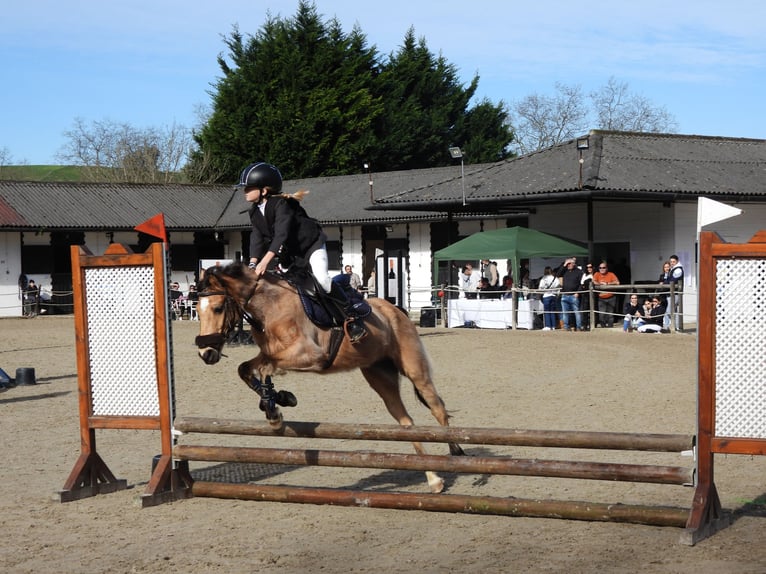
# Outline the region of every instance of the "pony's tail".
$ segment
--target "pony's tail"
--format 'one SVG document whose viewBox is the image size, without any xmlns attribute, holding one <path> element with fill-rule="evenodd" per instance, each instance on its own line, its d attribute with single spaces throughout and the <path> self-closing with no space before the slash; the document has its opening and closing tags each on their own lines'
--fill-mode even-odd
<svg viewBox="0 0 766 574">
<path fill-rule="evenodd" d="M 309 190 L 301 189 L 303 190 L 299 190 L 294 193 L 290 194 L 282 194 L 286 197 L 288 197 L 300 202 L 304 197 L 310 193 L 310 191 Z"/>
</svg>

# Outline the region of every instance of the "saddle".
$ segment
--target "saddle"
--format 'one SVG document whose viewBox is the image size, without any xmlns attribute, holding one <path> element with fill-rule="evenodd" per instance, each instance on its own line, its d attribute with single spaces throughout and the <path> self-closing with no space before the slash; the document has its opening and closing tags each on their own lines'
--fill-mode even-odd
<svg viewBox="0 0 766 574">
<path fill-rule="evenodd" d="M 347 312 L 354 317 L 362 319 L 368 316 L 371 312 L 371 308 L 360 293 L 348 286 L 348 277 L 344 275 L 339 276 L 333 279 L 330 293 L 326 292 L 308 267 L 293 265 L 286 270 L 281 271 L 280 276 L 297 290 L 302 305 L 307 317 L 317 326 L 323 328 L 336 327 L 342 327 L 345 321 Z"/>
</svg>

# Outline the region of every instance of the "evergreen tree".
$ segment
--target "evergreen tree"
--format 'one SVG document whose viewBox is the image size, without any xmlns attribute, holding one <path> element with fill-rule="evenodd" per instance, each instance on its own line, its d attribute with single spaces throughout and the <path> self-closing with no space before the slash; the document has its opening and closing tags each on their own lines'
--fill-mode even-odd
<svg viewBox="0 0 766 574">
<path fill-rule="evenodd" d="M 368 47 L 366 37 L 357 27 L 345 35 L 336 19 L 323 23 L 313 3 L 302 0 L 294 19 L 269 18 L 255 35 L 247 38 L 236 28 L 224 39 L 229 55 L 217 59 L 223 75 L 215 84 L 212 115 L 195 136 L 199 149 L 193 156 L 189 172 L 213 174 L 225 181 L 235 179 L 242 167 L 258 159 L 276 164 L 287 179 L 356 173 L 366 161 L 377 171 L 434 167 L 451 163 L 447 148 L 456 144 L 466 148 L 466 160 L 474 163 L 506 157 L 506 149 L 512 138 L 502 103 L 495 107 L 485 100 L 471 110 L 466 110 L 479 82 L 477 75 L 466 89 L 459 82 L 455 67 L 430 53 L 424 39 L 416 41 L 412 28 L 407 32 L 402 49 L 382 63 L 374 47 Z"/>
</svg>

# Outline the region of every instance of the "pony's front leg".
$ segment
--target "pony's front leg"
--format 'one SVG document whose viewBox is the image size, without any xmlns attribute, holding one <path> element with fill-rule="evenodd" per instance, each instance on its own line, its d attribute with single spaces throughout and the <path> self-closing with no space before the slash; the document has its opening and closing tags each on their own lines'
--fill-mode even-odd
<svg viewBox="0 0 766 574">
<path fill-rule="evenodd" d="M 260 410 L 264 412 L 270 425 L 275 428 L 281 428 L 284 419 L 278 406 L 297 406 L 297 399 L 293 394 L 286 390 L 275 391 L 273 383 L 270 375 L 266 375 L 259 378 L 260 371 L 255 368 L 255 360 L 241 363 L 238 369 L 238 373 L 241 379 L 254 391 L 260 396 L 259 406 Z"/>
</svg>

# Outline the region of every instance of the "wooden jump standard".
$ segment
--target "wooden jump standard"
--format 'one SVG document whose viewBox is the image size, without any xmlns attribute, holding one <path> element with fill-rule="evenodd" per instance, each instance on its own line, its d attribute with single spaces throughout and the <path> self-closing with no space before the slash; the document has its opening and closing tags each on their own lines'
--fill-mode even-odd
<svg viewBox="0 0 766 574">
<path fill-rule="evenodd" d="M 533 459 L 529 460 L 506 457 L 466 457 L 301 449 L 176 445 L 173 452 L 176 459 L 188 461 L 229 462 L 388 469 L 569 478 L 688 485 L 693 483 L 693 471 L 681 467 Z M 662 526 L 685 527 L 690 509 L 654 506 L 611 504 L 571 501 L 539 500 L 443 494 L 388 493 L 324 488 L 221 483 L 190 480 L 192 495 L 212 497 L 453 512 L 625 522 Z M 201 418 L 178 418 L 174 429 L 183 433 L 208 433 L 300 438 L 438 442 L 460 442 L 467 444 L 593 449 L 634 450 L 658 452 L 681 452 L 693 449 L 694 437 L 683 435 L 489 429 L 484 428 L 402 427 L 395 425 L 353 425 L 326 423 L 286 422 L 283 428 L 275 431 L 267 423 Z"/>
</svg>

